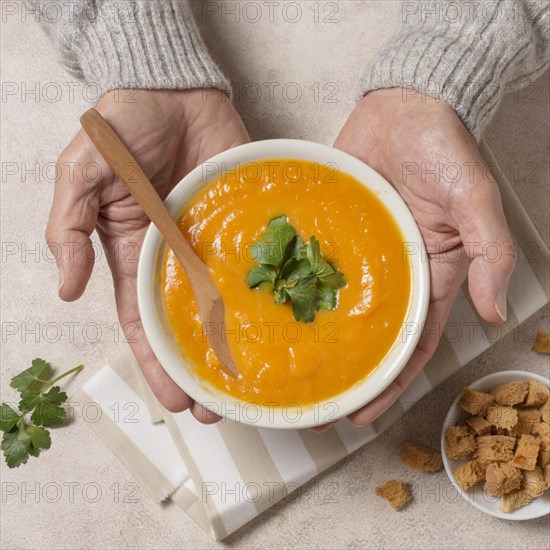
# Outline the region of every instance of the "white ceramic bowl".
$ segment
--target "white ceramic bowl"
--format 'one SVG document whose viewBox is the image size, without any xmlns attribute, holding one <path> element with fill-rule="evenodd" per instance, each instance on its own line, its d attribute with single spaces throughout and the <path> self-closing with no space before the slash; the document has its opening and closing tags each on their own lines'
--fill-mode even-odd
<svg viewBox="0 0 550 550">
<path fill-rule="evenodd" d="M 511 513 L 504 513 L 499 510 L 500 498 L 487 496 L 483 491 L 483 487 L 479 485 L 472 487 L 467 491 L 462 491 L 456 482 L 453 473 L 457 468 L 464 464 L 467 460 L 460 461 L 451 459 L 446 455 L 445 446 L 445 435 L 448 428 L 459 423 L 470 416 L 457 405 L 461 395 L 460 393 L 449 410 L 443 425 L 441 440 L 441 449 L 444 466 L 448 476 L 465 500 L 480 510 L 495 517 L 508 520 L 525 520 L 534 519 L 550 513 L 550 491 L 546 491 L 542 496 L 534 500 L 528 505 L 518 509 Z M 515 381 L 526 381 L 532 378 L 550 386 L 550 380 L 542 376 L 524 371 L 503 371 L 490 374 L 467 386 L 472 389 L 488 392 L 495 386 Z"/>
<path fill-rule="evenodd" d="M 422 237 L 411 213 L 399 195 L 383 177 L 355 157 L 330 147 L 301 140 L 279 139 L 254 142 L 225 151 L 195 169 L 182 179 L 166 199 L 166 205 L 174 218 L 178 218 L 191 198 L 200 190 L 223 172 L 234 169 L 236 165 L 264 159 L 289 158 L 303 159 L 321 163 L 336 163 L 338 169 L 351 175 L 375 193 L 393 215 L 407 243 L 418 251 L 410 254 L 412 289 L 407 317 L 400 335 L 379 366 L 363 380 L 344 392 L 328 400 L 303 407 L 290 404 L 279 407 L 253 405 L 238 401 L 198 378 L 175 342 L 164 312 L 159 281 L 159 276 L 165 242 L 156 228 L 151 224 L 144 240 L 138 267 L 138 302 L 145 333 L 155 354 L 171 378 L 193 399 L 217 414 L 241 422 L 260 427 L 293 429 L 311 427 L 341 418 L 365 405 L 383 391 L 401 371 L 415 348 L 421 332 L 420 328 L 425 319 L 429 300 L 429 272 Z"/>
</svg>

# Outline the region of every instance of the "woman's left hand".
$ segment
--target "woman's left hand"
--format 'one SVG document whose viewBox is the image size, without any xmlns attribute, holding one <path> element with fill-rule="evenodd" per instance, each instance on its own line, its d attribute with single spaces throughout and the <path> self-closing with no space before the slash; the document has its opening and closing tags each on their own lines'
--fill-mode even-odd
<svg viewBox="0 0 550 550">
<path fill-rule="evenodd" d="M 459 288 L 468 274 L 470 295 L 479 314 L 487 321 L 499 323 L 506 319 L 506 293 L 515 262 L 515 251 L 503 212 L 499 189 L 480 153 L 477 143 L 450 106 L 444 101 L 407 90 L 395 88 L 370 92 L 355 107 L 336 140 L 334 146 L 359 158 L 379 172 L 395 187 L 412 211 L 426 244 L 431 277 L 431 293 L 428 313 L 419 344 L 402 372 L 380 396 L 348 417 L 355 425 L 364 425 L 373 421 L 393 404 L 424 367 L 435 351 Z"/>
</svg>

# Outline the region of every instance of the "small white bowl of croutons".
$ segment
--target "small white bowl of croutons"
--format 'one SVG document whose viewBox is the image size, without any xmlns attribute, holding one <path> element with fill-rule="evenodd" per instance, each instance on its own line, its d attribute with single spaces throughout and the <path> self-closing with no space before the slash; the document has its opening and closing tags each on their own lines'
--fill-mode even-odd
<svg viewBox="0 0 550 550">
<path fill-rule="evenodd" d="M 510 520 L 525 520 L 537 518 L 550 513 L 550 382 L 546 377 L 523 371 L 501 371 L 481 378 L 464 389 L 452 405 L 443 424 L 441 448 L 444 467 L 451 481 L 466 501 L 482 511 L 498 518 Z"/>
</svg>

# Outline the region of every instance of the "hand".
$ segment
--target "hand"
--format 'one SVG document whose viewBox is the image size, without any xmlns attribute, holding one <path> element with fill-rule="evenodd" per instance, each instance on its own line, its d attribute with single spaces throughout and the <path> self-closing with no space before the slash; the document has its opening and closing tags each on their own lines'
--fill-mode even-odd
<svg viewBox="0 0 550 550">
<path fill-rule="evenodd" d="M 66 301 L 76 300 L 83 294 L 94 265 L 90 236 L 94 229 L 98 232 L 112 273 L 118 316 L 136 358 L 147 381 L 162 404 L 170 411 L 177 412 L 190 408 L 195 417 L 202 421 L 215 421 L 213 415 L 191 400 L 168 376 L 156 358 L 146 339 L 138 311 L 136 289 L 137 261 L 128 261 L 128 250 L 136 258 L 149 223 L 143 211 L 104 161 L 82 129 L 62 153 L 58 161 L 62 175 L 56 184 L 53 203 L 46 231 L 46 239 L 56 257 L 59 271 L 59 296 Z M 95 108 L 105 117 L 132 152 L 163 199 L 179 180 L 200 163 L 218 153 L 250 140 L 244 125 L 227 97 L 219 89 L 177 91 L 157 90 L 112 91 L 103 97 Z"/>
<path fill-rule="evenodd" d="M 434 353 L 459 288 L 468 274 L 469 292 L 479 314 L 487 321 L 499 323 L 506 319 L 506 292 L 515 261 L 515 252 L 503 212 L 498 187 L 479 151 L 476 142 L 450 106 L 443 101 L 400 88 L 369 92 L 357 105 L 333 145 L 359 158 L 383 175 L 398 191 L 414 215 L 427 247 L 431 277 L 431 292 L 428 314 L 419 344 L 402 372 L 380 396 L 348 417 L 354 424 L 363 425 L 371 422 L 391 406 L 425 366 Z M 484 245 L 490 244 L 491 252 L 484 255 Z"/>
</svg>

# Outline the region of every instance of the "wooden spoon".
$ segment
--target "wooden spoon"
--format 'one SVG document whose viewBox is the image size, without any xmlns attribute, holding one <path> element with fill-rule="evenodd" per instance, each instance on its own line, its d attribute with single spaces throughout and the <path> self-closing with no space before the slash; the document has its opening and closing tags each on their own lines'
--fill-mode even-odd
<svg viewBox="0 0 550 550">
<path fill-rule="evenodd" d="M 238 376 L 238 370 L 232 358 L 225 331 L 225 312 L 223 299 L 213 281 L 207 267 L 195 253 L 172 218 L 162 200 L 136 160 L 110 125 L 93 107 L 80 117 L 81 125 L 100 153 L 121 181 L 123 181 L 137 202 L 168 243 L 189 278 L 198 306 L 200 318 L 206 335 L 218 359 L 234 376 Z"/>
</svg>

